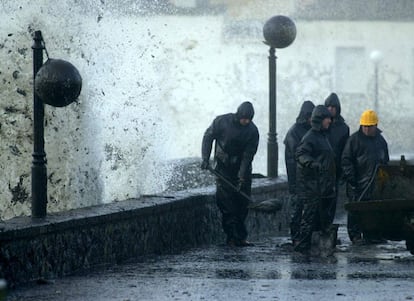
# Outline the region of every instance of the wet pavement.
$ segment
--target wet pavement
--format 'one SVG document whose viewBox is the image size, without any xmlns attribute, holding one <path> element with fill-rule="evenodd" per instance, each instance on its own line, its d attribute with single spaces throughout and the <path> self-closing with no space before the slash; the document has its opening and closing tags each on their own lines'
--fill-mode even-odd
<svg viewBox="0 0 414 301">
<path fill-rule="evenodd" d="M 14 301 L 34 300 L 39 301 L 69 301 L 73 300 L 92 301 L 118 300 L 122 301 L 145 300 L 157 301 L 172 300 L 307 300 L 414 300 L 414 257 L 406 250 L 404 241 L 370 245 L 352 246 L 347 237 L 345 227 L 340 226 L 338 236 L 341 242 L 333 256 L 327 257 L 307 257 L 296 254 L 290 250 L 288 237 L 268 237 L 255 242 L 255 246 L 246 248 L 232 248 L 222 245 L 193 249 L 176 255 L 149 256 L 141 258 L 137 261 L 108 267 L 102 267 L 82 275 L 75 275 L 32 286 L 22 287 L 10 292 L 7 300 Z"/>
</svg>

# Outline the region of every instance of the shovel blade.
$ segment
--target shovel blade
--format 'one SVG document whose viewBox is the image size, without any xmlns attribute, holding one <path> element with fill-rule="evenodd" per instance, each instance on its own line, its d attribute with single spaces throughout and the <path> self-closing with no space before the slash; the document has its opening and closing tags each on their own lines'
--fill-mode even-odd
<svg viewBox="0 0 414 301">
<path fill-rule="evenodd" d="M 311 256 L 327 257 L 331 256 L 335 252 L 337 240 L 337 231 L 339 225 L 335 224 L 331 224 L 326 230 L 322 231 L 317 231 L 313 232 L 312 236 L 311 247 Z"/>
<path fill-rule="evenodd" d="M 274 212 L 279 211 L 282 209 L 283 204 L 282 200 L 276 199 L 269 199 L 267 200 L 262 201 L 258 202 L 254 202 L 249 205 L 249 208 L 256 211 L 268 212 L 270 213 Z"/>
</svg>

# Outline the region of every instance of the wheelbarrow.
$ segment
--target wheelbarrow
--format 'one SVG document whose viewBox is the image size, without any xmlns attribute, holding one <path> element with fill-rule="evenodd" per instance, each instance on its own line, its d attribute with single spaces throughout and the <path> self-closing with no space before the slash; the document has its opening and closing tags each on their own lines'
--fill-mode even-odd
<svg viewBox="0 0 414 301">
<path fill-rule="evenodd" d="M 388 240 L 399 241 L 405 240 L 407 249 L 414 255 L 414 166 L 407 165 L 402 155 L 401 163 L 393 164 L 379 167 L 375 175 L 373 199 L 369 201 L 351 202 L 345 204 L 345 209 L 354 215 L 363 233 L 369 237 L 379 238 Z"/>
</svg>

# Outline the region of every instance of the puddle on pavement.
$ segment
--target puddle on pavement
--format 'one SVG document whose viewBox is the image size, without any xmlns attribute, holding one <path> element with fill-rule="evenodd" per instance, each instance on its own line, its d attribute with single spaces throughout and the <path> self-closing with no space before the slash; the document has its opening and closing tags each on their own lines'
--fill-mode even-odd
<svg viewBox="0 0 414 301">
<path fill-rule="evenodd" d="M 252 275 L 247 271 L 245 271 L 241 269 L 224 269 L 220 270 L 216 270 L 215 272 L 215 276 L 219 279 L 252 279 Z"/>
</svg>

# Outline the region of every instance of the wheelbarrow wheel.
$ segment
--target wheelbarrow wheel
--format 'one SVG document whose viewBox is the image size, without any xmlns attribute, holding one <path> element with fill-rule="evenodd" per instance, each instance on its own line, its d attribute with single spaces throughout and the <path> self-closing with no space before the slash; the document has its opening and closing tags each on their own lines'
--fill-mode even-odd
<svg viewBox="0 0 414 301">
<path fill-rule="evenodd" d="M 414 255 L 414 239 L 407 239 L 406 242 L 406 247 L 409 252 L 410 250 L 410 253 Z"/>
</svg>

